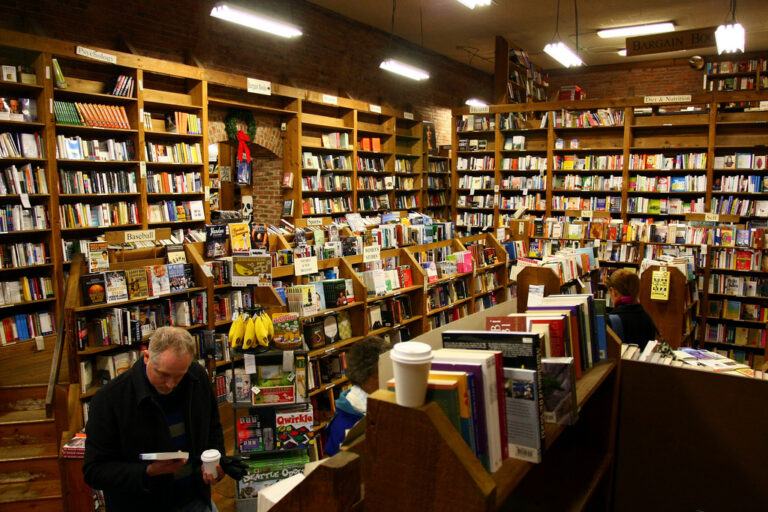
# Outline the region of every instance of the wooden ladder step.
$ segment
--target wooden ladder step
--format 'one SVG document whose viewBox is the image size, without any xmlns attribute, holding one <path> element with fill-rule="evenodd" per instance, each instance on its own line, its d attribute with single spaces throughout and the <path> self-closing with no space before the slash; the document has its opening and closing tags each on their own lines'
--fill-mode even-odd
<svg viewBox="0 0 768 512">
<path fill-rule="evenodd" d="M 57 444 L 53 443 L 48 444 L 36 444 L 14 445 L 7 446 L 0 448 L 0 463 L 8 461 L 18 461 L 38 459 L 58 458 Z"/>
<path fill-rule="evenodd" d="M 53 423 L 53 419 L 46 417 L 45 409 L 33 409 L 29 410 L 7 410 L 0 413 L 0 425 L 7 425 L 25 423 Z"/>
<path fill-rule="evenodd" d="M 6 504 L 21 502 L 34 502 L 37 500 L 42 500 L 61 499 L 61 482 L 58 480 L 43 480 L 20 483 L 0 484 L 0 509 L 6 510 Z"/>
</svg>

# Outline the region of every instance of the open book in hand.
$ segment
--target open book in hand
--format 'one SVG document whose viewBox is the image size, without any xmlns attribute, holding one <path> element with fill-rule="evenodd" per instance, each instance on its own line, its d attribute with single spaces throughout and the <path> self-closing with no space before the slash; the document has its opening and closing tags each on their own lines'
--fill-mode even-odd
<svg viewBox="0 0 768 512">
<path fill-rule="evenodd" d="M 189 458 L 189 452 L 183 452 L 179 451 L 177 452 L 170 452 L 148 453 L 140 454 L 140 459 L 143 460 L 153 461 L 168 460 L 176 460 L 185 459 Z"/>
</svg>

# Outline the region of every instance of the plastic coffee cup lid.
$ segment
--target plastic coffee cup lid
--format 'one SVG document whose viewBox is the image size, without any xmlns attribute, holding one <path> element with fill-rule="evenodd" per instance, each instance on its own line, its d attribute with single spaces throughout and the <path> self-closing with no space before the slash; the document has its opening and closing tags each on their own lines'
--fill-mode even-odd
<svg viewBox="0 0 768 512">
<path fill-rule="evenodd" d="M 391 355 L 391 359 L 400 363 L 415 364 L 431 361 L 433 357 L 431 346 L 425 343 L 419 342 L 402 342 L 394 345 Z"/>
<path fill-rule="evenodd" d="M 207 462 L 216 460 L 220 459 L 221 455 L 219 451 L 215 449 L 209 449 L 204 451 L 201 455 L 201 461 Z"/>
</svg>

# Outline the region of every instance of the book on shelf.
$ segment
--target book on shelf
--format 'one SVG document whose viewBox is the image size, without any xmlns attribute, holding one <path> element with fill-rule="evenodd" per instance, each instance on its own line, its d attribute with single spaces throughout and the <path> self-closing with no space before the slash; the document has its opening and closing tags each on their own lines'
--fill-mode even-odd
<svg viewBox="0 0 768 512">
<path fill-rule="evenodd" d="M 81 276 L 80 281 L 84 306 L 88 306 L 102 304 L 106 303 L 107 299 L 106 294 L 106 281 L 103 273 L 92 273 Z"/>
<path fill-rule="evenodd" d="M 165 265 L 153 265 L 144 267 L 147 271 L 150 296 L 154 297 L 170 293 L 170 283 L 168 273 Z"/>
<path fill-rule="evenodd" d="M 126 281 L 126 276 L 123 270 L 113 270 L 104 272 L 106 283 L 106 292 L 107 302 L 114 302 L 128 300 L 129 296 Z"/>
<path fill-rule="evenodd" d="M 142 268 L 134 268 L 132 269 L 126 269 L 125 273 L 128 296 L 130 300 L 149 298 L 149 292 L 146 269 Z"/>
</svg>

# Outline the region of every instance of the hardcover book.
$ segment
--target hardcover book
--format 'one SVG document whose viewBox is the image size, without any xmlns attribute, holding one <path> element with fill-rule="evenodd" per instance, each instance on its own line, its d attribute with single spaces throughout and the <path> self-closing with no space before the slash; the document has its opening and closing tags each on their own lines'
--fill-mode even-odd
<svg viewBox="0 0 768 512">
<path fill-rule="evenodd" d="M 169 277 L 165 265 L 154 265 L 145 267 L 147 271 L 150 295 L 154 297 L 170 293 L 170 286 Z"/>
<path fill-rule="evenodd" d="M 205 246 L 205 258 L 213 258 L 226 255 L 226 225 L 205 225 L 205 232 L 206 239 Z"/>
<path fill-rule="evenodd" d="M 121 270 L 114 271 L 109 271 L 105 272 L 106 286 L 106 292 L 107 302 L 114 302 L 128 300 L 129 296 L 127 286 L 125 273 Z"/>
<path fill-rule="evenodd" d="M 249 225 L 246 223 L 230 223 L 229 226 L 230 242 L 233 255 L 234 254 L 250 254 L 251 246 L 251 241 Z"/>
<path fill-rule="evenodd" d="M 106 281 L 103 273 L 94 273 L 85 275 L 80 278 L 83 300 L 83 305 L 86 306 L 102 304 L 106 303 Z"/>
<path fill-rule="evenodd" d="M 89 242 L 88 246 L 89 252 L 89 272 L 93 273 L 109 269 L 108 242 L 100 242 Z"/>
<path fill-rule="evenodd" d="M 166 269 L 168 277 L 170 292 L 177 292 L 185 290 L 187 287 L 186 282 L 186 278 L 184 270 L 184 265 L 180 263 L 170 264 L 166 265 Z"/>
</svg>

